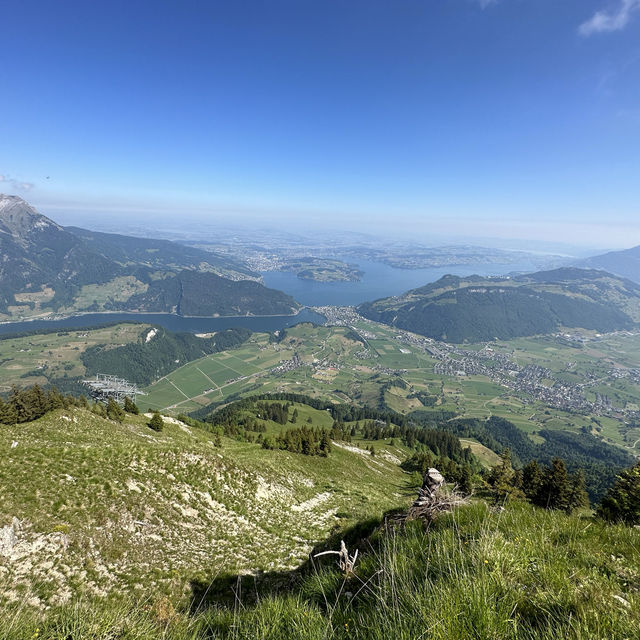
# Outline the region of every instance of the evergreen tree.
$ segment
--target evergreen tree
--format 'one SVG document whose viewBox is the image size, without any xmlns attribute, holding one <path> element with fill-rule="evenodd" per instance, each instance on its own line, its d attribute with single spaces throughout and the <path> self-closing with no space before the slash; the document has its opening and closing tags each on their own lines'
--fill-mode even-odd
<svg viewBox="0 0 640 640">
<path fill-rule="evenodd" d="M 473 474 L 470 466 L 465 464 L 461 466 L 461 469 L 458 478 L 458 488 L 463 494 L 468 495 L 472 494 L 473 486 L 472 478 Z"/>
<path fill-rule="evenodd" d="M 160 414 L 157 410 L 153 415 L 148 425 L 152 429 L 157 432 L 161 432 L 164 427 L 164 422 Z"/>
<path fill-rule="evenodd" d="M 7 424 L 13 424 L 17 422 L 18 418 L 17 412 L 14 405 L 10 402 L 6 403 L 0 399 L 0 423 Z"/>
<path fill-rule="evenodd" d="M 123 422 L 125 415 L 124 410 L 120 406 L 113 398 L 109 398 L 107 403 L 106 410 L 106 416 L 110 419 L 119 422 Z"/>
<path fill-rule="evenodd" d="M 589 506 L 589 498 L 585 486 L 585 478 L 583 470 L 579 470 L 575 473 L 570 475 L 569 480 L 569 495 L 567 511 L 569 513 L 576 509 Z"/>
<path fill-rule="evenodd" d="M 323 429 L 320 439 L 319 448 L 321 455 L 327 456 L 330 452 L 332 447 L 331 440 L 327 431 Z"/>
<path fill-rule="evenodd" d="M 610 488 L 597 511 L 597 515 L 605 520 L 623 522 L 630 525 L 640 525 L 640 461 L 634 466 L 621 472 L 614 485 Z"/>
<path fill-rule="evenodd" d="M 91 409 L 92 413 L 101 417 L 105 418 L 107 417 L 105 408 L 103 404 L 99 402 L 94 402 L 94 403 Z"/>
<path fill-rule="evenodd" d="M 528 500 L 535 502 L 536 500 L 543 482 L 543 472 L 536 460 L 531 460 L 524 468 L 522 474 L 522 489 Z"/>
<path fill-rule="evenodd" d="M 501 456 L 501 463 L 492 468 L 487 478 L 487 482 L 493 490 L 496 503 L 503 502 L 512 497 L 520 497 L 521 493 L 515 485 L 516 474 L 513 468 L 510 449 L 506 447 Z"/>
<path fill-rule="evenodd" d="M 297 408 L 294 408 L 291 419 L 291 423 L 295 424 L 297 422 L 298 416 L 298 412 Z"/>
<path fill-rule="evenodd" d="M 569 481 L 569 477 L 564 460 L 556 457 L 552 461 L 551 467 L 546 470 L 541 488 L 536 501 L 537 505 L 550 509 L 569 510 L 570 485 Z"/>
<path fill-rule="evenodd" d="M 124 402 L 124 411 L 131 414 L 135 415 L 139 415 L 140 412 L 138 407 L 136 404 L 130 397 L 126 396 Z"/>
</svg>

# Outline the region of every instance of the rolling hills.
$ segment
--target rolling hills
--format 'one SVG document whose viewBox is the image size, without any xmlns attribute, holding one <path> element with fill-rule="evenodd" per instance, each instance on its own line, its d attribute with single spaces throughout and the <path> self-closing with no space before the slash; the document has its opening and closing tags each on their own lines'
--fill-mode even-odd
<svg viewBox="0 0 640 640">
<path fill-rule="evenodd" d="M 590 257 L 579 262 L 576 266 L 600 269 L 627 278 L 635 282 L 640 283 L 640 245 L 626 250 L 609 252 L 601 255 Z"/>
<path fill-rule="evenodd" d="M 511 278 L 498 278 L 445 276 L 436 282 L 410 291 L 400 296 L 364 303 L 357 308 L 358 312 L 367 318 L 433 338 L 459 343 L 547 334 L 566 328 L 578 327 L 602 332 L 633 328 L 640 320 L 640 285 L 602 271 L 571 268 L 560 269 L 524 275 Z"/>
<path fill-rule="evenodd" d="M 300 308 L 293 298 L 279 291 L 267 288 L 255 280 L 259 277 L 231 259 L 198 249 L 185 247 L 169 241 L 140 239 L 114 234 L 103 234 L 75 228 L 66 229 L 40 214 L 20 197 L 0 195 L 0 321 L 45 316 L 52 313 L 67 314 L 82 311 L 147 311 L 206 316 L 239 315 L 289 315 Z"/>
</svg>

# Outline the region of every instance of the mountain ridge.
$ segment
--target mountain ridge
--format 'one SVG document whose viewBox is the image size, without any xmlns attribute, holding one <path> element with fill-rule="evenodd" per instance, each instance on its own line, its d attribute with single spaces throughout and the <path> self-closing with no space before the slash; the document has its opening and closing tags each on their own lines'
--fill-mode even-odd
<svg viewBox="0 0 640 640">
<path fill-rule="evenodd" d="M 589 257 L 575 264 L 578 266 L 589 267 L 604 270 L 625 277 L 640 284 L 640 245 L 634 247 L 624 250 L 608 252 L 600 255 Z"/>
<path fill-rule="evenodd" d="M 456 343 L 469 342 L 551 333 L 566 327 L 608 331 L 634 328 L 640 321 L 640 284 L 601 271 L 563 267 L 554 270 L 503 278 L 475 276 L 463 277 L 448 275 L 433 283 L 411 290 L 400 296 L 364 303 L 357 308 L 359 313 L 367 318 L 434 338 Z"/>
<path fill-rule="evenodd" d="M 7 320 L 41 317 L 51 313 L 65 314 L 83 311 L 150 311 L 209 316 L 242 315 L 287 315 L 295 313 L 300 307 L 292 297 L 255 281 L 259 276 L 231 258 L 164 240 L 141 239 L 117 234 L 105 234 L 72 227 L 65 228 L 43 215 L 20 197 L 0 195 L 0 319 Z M 233 279 L 224 277 L 228 273 Z"/>
</svg>

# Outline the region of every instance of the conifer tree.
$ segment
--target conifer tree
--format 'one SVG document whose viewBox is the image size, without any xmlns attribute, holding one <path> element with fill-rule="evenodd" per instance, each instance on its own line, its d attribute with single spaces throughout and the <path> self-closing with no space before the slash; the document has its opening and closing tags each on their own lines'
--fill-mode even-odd
<svg viewBox="0 0 640 640">
<path fill-rule="evenodd" d="M 462 466 L 458 478 L 458 487 L 461 492 L 466 495 L 470 495 L 473 489 L 473 485 L 472 478 L 473 474 L 470 466 L 466 464 Z"/>
<path fill-rule="evenodd" d="M 579 470 L 575 473 L 570 475 L 569 480 L 569 497 L 567 511 L 569 513 L 576 509 L 589 506 L 589 498 L 586 489 L 584 472 Z"/>
<path fill-rule="evenodd" d="M 524 467 L 522 475 L 522 489 L 528 500 L 535 502 L 543 482 L 543 472 L 536 460 L 532 460 Z"/>
<path fill-rule="evenodd" d="M 138 407 L 134 401 L 127 395 L 124 400 L 124 411 L 131 414 L 135 415 L 139 415 L 140 412 Z"/>
<path fill-rule="evenodd" d="M 569 501 L 570 491 L 569 478 L 564 460 L 558 458 L 554 458 L 550 467 L 545 474 L 545 476 L 539 497 L 540 505 L 550 509 L 569 510 Z"/>
<path fill-rule="evenodd" d="M 597 515 L 605 520 L 623 522 L 630 525 L 640 525 L 640 461 L 634 466 L 621 472 L 614 485 L 610 488 L 597 511 Z"/>
<path fill-rule="evenodd" d="M 515 485 L 516 474 L 513 468 L 510 449 L 506 447 L 501 456 L 501 463 L 492 468 L 487 478 L 487 482 L 493 490 L 496 503 L 503 502 L 512 497 L 518 497 L 522 494 Z"/>
<path fill-rule="evenodd" d="M 152 429 L 157 432 L 161 432 L 164 427 L 164 422 L 159 412 L 155 411 L 148 425 Z"/>
<path fill-rule="evenodd" d="M 331 441 L 329 435 L 325 429 L 323 428 L 322 433 L 320 438 L 319 449 L 322 455 L 326 456 L 331 450 Z"/>
<path fill-rule="evenodd" d="M 107 403 L 106 412 L 106 416 L 110 419 L 119 422 L 123 422 L 125 415 L 124 410 L 120 406 L 113 398 L 109 398 Z"/>
<path fill-rule="evenodd" d="M 103 404 L 99 402 L 94 402 L 94 403 L 91 409 L 92 413 L 101 417 L 106 418 L 106 412 L 105 408 Z"/>
</svg>

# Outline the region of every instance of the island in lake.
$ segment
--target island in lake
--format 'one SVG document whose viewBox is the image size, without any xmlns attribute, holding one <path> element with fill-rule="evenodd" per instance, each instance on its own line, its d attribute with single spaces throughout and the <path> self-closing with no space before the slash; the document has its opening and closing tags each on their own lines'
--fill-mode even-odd
<svg viewBox="0 0 640 640">
<path fill-rule="evenodd" d="M 364 273 L 357 268 L 357 265 L 346 263 L 340 260 L 309 257 L 289 260 L 282 264 L 279 270 L 286 271 L 295 272 L 300 279 L 321 282 L 356 282 L 360 280 Z"/>
</svg>

